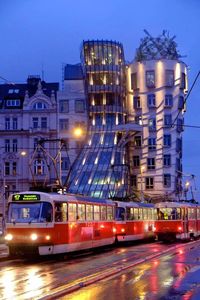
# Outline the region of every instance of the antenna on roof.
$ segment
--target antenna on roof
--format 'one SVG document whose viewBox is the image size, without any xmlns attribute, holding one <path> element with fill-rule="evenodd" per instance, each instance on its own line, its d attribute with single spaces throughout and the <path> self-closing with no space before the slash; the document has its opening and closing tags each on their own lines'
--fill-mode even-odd
<svg viewBox="0 0 200 300">
<path fill-rule="evenodd" d="M 44 80 L 44 65 L 42 61 L 42 67 L 41 65 L 42 69 L 42 73 L 41 76 L 43 82 Z"/>
</svg>

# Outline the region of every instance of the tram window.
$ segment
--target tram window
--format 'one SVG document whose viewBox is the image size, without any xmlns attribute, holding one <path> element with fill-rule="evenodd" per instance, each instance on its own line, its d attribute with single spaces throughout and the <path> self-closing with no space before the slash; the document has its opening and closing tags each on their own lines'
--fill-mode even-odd
<svg viewBox="0 0 200 300">
<path fill-rule="evenodd" d="M 144 208 L 143 209 L 143 219 L 146 220 L 148 219 L 148 209 Z"/>
<path fill-rule="evenodd" d="M 200 208 L 198 208 L 197 211 L 197 218 L 200 219 Z"/>
<path fill-rule="evenodd" d="M 134 208 L 134 219 L 137 220 L 138 220 L 138 212 L 139 212 L 138 208 Z"/>
<path fill-rule="evenodd" d="M 143 210 L 144 209 L 140 208 L 139 209 L 138 219 L 141 219 L 142 221 L 143 217 Z"/>
<path fill-rule="evenodd" d="M 75 221 L 77 217 L 77 213 L 76 204 L 74 203 L 68 203 L 68 220 L 71 221 Z"/>
<path fill-rule="evenodd" d="M 93 220 L 93 206 L 92 205 L 88 205 L 87 203 L 86 208 L 86 219 L 89 220 Z"/>
<path fill-rule="evenodd" d="M 53 213 L 52 206 L 50 203 L 46 202 L 44 202 L 42 206 L 41 219 L 41 221 L 51 222 L 52 221 L 52 217 Z"/>
<path fill-rule="evenodd" d="M 67 203 L 55 203 L 55 222 L 66 222 L 67 220 Z"/>
<path fill-rule="evenodd" d="M 153 220 L 158 220 L 158 216 L 157 209 L 153 209 Z"/>
<path fill-rule="evenodd" d="M 109 206 L 107 208 L 107 219 L 109 220 L 113 220 L 113 208 Z"/>
<path fill-rule="evenodd" d="M 125 218 L 125 209 L 122 207 L 118 207 L 116 211 L 116 220 L 124 220 Z"/>
<path fill-rule="evenodd" d="M 78 204 L 78 211 L 77 220 L 83 221 L 84 219 L 85 221 L 85 204 Z"/>
<path fill-rule="evenodd" d="M 107 218 L 106 210 L 106 206 L 102 206 L 100 207 L 101 209 L 101 220 L 106 220 Z"/>
<path fill-rule="evenodd" d="M 151 209 L 147 209 L 148 211 L 148 220 L 152 220 L 153 218 L 153 210 Z"/>
<path fill-rule="evenodd" d="M 132 220 L 134 219 L 134 208 L 130 208 L 130 214 L 129 219 Z"/>
<path fill-rule="evenodd" d="M 189 219 L 195 219 L 195 209 L 193 208 L 189 208 L 188 211 L 189 213 L 189 217 L 188 215 Z"/>
<path fill-rule="evenodd" d="M 100 220 L 100 206 L 96 205 L 94 205 L 94 220 Z"/>
</svg>

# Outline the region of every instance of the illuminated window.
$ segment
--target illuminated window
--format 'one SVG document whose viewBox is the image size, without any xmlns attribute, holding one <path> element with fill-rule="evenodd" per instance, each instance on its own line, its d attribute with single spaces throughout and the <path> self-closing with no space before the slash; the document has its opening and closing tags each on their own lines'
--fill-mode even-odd
<svg viewBox="0 0 200 300">
<path fill-rule="evenodd" d="M 100 206 L 96 205 L 94 205 L 94 220 L 100 220 Z"/>
<path fill-rule="evenodd" d="M 156 118 L 151 118 L 148 120 L 149 130 L 150 131 L 155 131 L 156 129 Z"/>
<path fill-rule="evenodd" d="M 78 204 L 78 215 L 77 219 L 80 221 L 84 221 L 85 219 L 85 213 L 86 211 L 85 204 Z"/>
<path fill-rule="evenodd" d="M 68 219 L 69 221 L 73 221 L 77 220 L 77 208 L 75 203 L 68 203 Z"/>
<path fill-rule="evenodd" d="M 100 207 L 101 213 L 101 220 L 106 220 L 107 218 L 106 206 L 102 206 Z"/>
<path fill-rule="evenodd" d="M 113 208 L 109 206 L 107 208 L 107 220 L 113 220 Z"/>
<path fill-rule="evenodd" d="M 134 141 L 135 148 L 136 147 L 141 147 L 142 145 L 142 140 L 141 136 L 135 136 Z"/>
<path fill-rule="evenodd" d="M 88 221 L 93 220 L 93 206 L 88 204 L 86 204 L 86 220 L 90 220 Z"/>
<path fill-rule="evenodd" d="M 43 160 L 39 159 L 37 160 L 35 160 L 34 163 L 34 174 L 37 175 L 44 175 L 45 163 Z"/>
</svg>

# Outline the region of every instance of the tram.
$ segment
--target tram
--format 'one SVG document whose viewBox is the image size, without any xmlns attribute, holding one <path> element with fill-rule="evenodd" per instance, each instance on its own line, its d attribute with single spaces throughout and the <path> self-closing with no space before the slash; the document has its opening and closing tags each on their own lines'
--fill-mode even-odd
<svg viewBox="0 0 200 300">
<path fill-rule="evenodd" d="M 161 202 L 154 205 L 157 211 L 157 219 L 155 223 L 155 232 L 159 240 L 168 241 L 172 241 L 177 239 L 182 240 L 188 240 L 200 236 L 200 206 L 196 204 L 189 203 L 183 202 Z"/>
<path fill-rule="evenodd" d="M 142 204 L 138 204 L 131 202 L 121 202 L 109 200 L 69 194 L 63 195 L 51 193 L 33 192 L 29 191 L 10 195 L 8 202 L 8 214 L 6 224 L 6 234 L 5 239 L 8 246 L 10 255 L 36 253 L 40 255 L 47 255 L 65 253 L 109 245 L 119 242 L 155 237 L 154 229 L 155 217 L 155 210 L 153 205 Z"/>
</svg>

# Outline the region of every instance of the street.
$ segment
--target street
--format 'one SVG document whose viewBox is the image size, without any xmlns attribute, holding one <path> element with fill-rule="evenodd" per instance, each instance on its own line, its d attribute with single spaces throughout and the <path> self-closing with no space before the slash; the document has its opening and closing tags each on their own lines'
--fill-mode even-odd
<svg viewBox="0 0 200 300">
<path fill-rule="evenodd" d="M 35 259 L 30 261 L 26 259 L 7 260 L 2 258 L 0 262 L 1 273 L 0 274 L 0 296 L 1 300 L 16 299 L 97 299 L 105 299 L 109 296 L 110 300 L 118 299 L 170 299 L 175 296 L 173 299 L 180 299 L 184 294 L 185 300 L 188 295 L 195 296 L 198 291 L 199 253 L 200 241 L 183 244 L 174 244 L 168 245 L 160 243 L 137 243 L 109 249 L 102 249 L 97 252 L 55 257 Z M 161 257 L 158 254 L 163 253 Z"/>
</svg>

